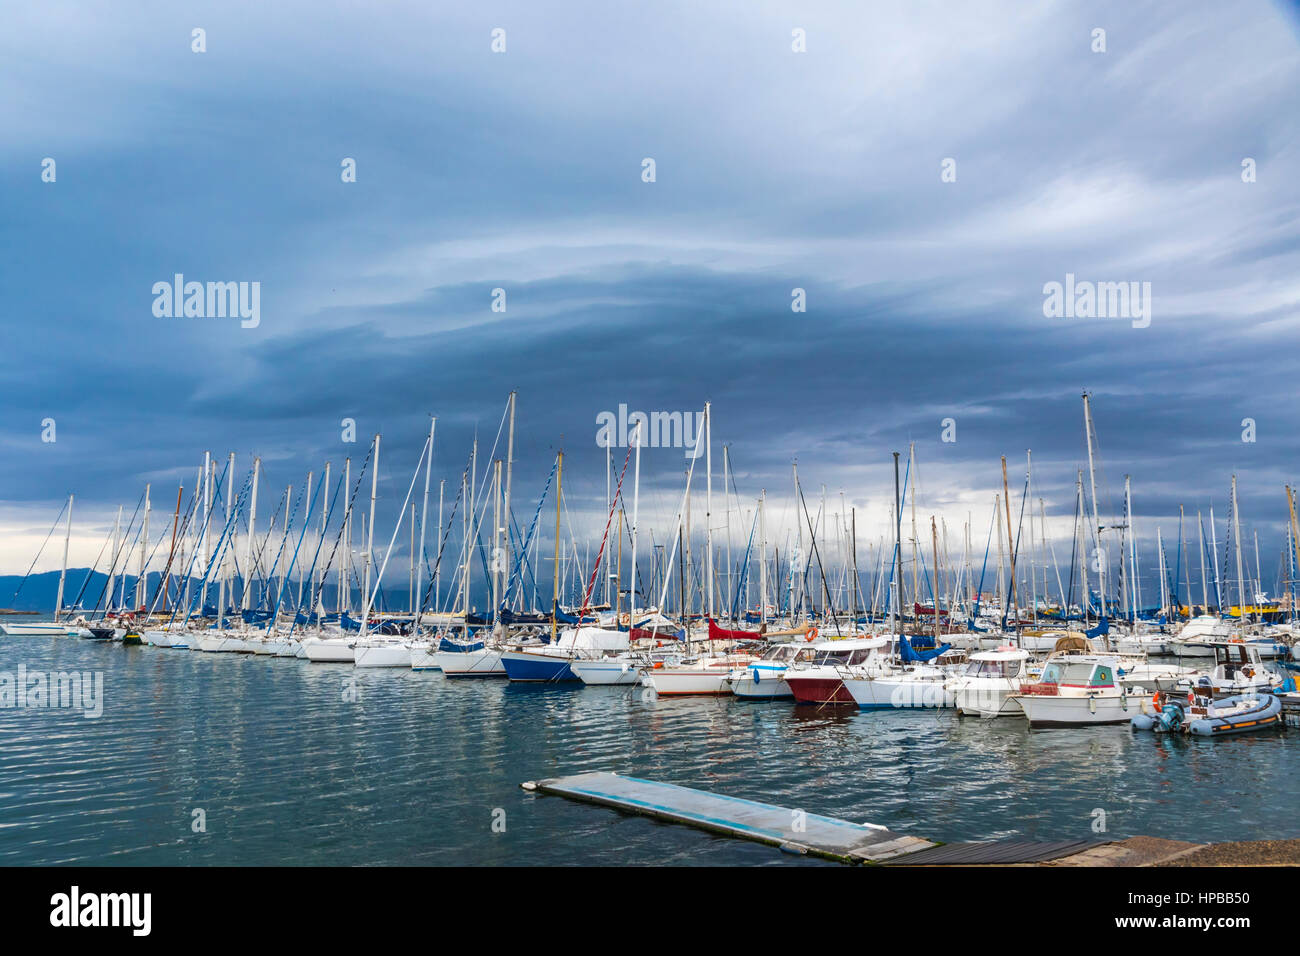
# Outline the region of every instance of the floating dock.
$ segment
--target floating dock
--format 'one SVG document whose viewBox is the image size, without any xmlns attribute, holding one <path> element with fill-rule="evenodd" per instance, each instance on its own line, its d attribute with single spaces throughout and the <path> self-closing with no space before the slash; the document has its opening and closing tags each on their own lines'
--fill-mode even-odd
<svg viewBox="0 0 1300 956">
<path fill-rule="evenodd" d="M 556 795 L 776 846 L 787 852 L 813 855 L 842 862 L 877 863 L 938 846 L 932 841 L 894 833 L 880 826 L 866 825 L 754 801 L 606 772 L 596 772 L 524 783 L 524 790 Z"/>
</svg>

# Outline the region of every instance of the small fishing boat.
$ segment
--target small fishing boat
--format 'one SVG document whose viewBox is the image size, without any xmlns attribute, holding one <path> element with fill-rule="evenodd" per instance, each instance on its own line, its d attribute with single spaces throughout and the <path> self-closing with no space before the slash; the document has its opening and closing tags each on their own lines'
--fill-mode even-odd
<svg viewBox="0 0 1300 956">
<path fill-rule="evenodd" d="M 1126 688 L 1115 678 L 1119 660 L 1112 656 L 1072 655 L 1048 660 L 1037 683 L 1023 685 L 1013 699 L 1018 703 L 1032 727 L 1050 727 L 1126 723 L 1141 710 L 1142 704 L 1150 700 L 1153 695 L 1140 688 Z"/>
<path fill-rule="evenodd" d="M 892 637 L 880 636 L 867 638 L 853 638 L 826 642 L 810 662 L 796 661 L 786 671 L 785 680 L 798 704 L 840 704 L 856 706 L 857 702 L 845 685 L 845 677 L 852 676 L 865 676 L 865 672 L 851 675 L 848 669 L 868 665 L 881 666 L 884 662 L 880 652 L 891 645 Z"/>
<path fill-rule="evenodd" d="M 641 670 L 641 683 L 661 696 L 711 696 L 732 694 L 732 688 L 728 680 L 735 669 L 747 666 L 756 659 L 753 655 L 737 654 L 704 656 L 696 659 L 686 658 L 677 663 L 657 662 Z"/>
<path fill-rule="evenodd" d="M 1006 644 L 989 651 L 983 651 L 971 654 L 964 671 L 956 677 L 949 678 L 946 688 L 954 697 L 959 713 L 987 718 L 1023 714 L 1016 697 L 1026 676 L 1026 663 L 1030 656 L 1026 650 Z"/>
<path fill-rule="evenodd" d="M 1210 737 L 1219 737 L 1233 734 L 1273 729 L 1282 726 L 1283 703 L 1277 695 L 1253 693 L 1215 699 L 1209 678 L 1202 678 L 1202 683 L 1186 696 L 1157 694 L 1143 712 L 1131 718 L 1131 727 L 1135 730 L 1148 730 L 1158 733 L 1186 733 Z"/>
</svg>

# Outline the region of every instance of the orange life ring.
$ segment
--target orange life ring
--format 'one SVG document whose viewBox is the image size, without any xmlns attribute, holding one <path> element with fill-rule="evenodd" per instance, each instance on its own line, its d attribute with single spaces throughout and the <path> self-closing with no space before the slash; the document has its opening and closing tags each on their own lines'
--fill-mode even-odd
<svg viewBox="0 0 1300 956">
<path fill-rule="evenodd" d="M 805 638 L 807 642 L 815 641 L 819 635 L 819 630 L 815 625 L 806 632 Z"/>
<path fill-rule="evenodd" d="M 1160 713 L 1162 709 L 1162 702 L 1163 696 L 1162 692 L 1158 691 L 1153 695 L 1152 702 L 1153 712 Z"/>
</svg>

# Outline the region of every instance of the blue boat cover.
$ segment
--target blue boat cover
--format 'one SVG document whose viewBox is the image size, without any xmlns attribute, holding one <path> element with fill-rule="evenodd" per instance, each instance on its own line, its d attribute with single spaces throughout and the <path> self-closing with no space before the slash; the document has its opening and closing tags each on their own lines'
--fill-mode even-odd
<svg viewBox="0 0 1300 956">
<path fill-rule="evenodd" d="M 910 663 L 927 662 L 941 655 L 951 648 L 949 644 L 943 644 L 931 650 L 917 651 L 905 635 L 899 635 L 899 643 L 900 655 L 904 663 Z"/>
</svg>

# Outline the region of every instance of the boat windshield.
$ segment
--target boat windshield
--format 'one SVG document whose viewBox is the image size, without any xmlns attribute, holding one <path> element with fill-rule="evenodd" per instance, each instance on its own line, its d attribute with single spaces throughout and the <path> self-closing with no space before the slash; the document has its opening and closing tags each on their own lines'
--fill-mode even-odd
<svg viewBox="0 0 1300 956">
<path fill-rule="evenodd" d="M 967 664 L 966 676 L 989 678 L 1013 678 L 1020 675 L 1022 662 L 1018 660 L 972 660 Z"/>
</svg>

